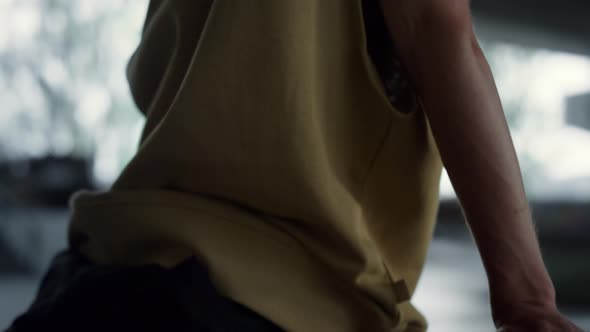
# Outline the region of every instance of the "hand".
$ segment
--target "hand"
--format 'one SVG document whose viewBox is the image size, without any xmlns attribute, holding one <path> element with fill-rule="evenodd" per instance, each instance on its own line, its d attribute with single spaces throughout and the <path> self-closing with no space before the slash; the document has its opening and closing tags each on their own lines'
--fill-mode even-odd
<svg viewBox="0 0 590 332">
<path fill-rule="evenodd" d="M 547 308 L 534 304 L 529 304 L 525 303 L 501 309 L 495 310 L 494 314 L 496 322 L 498 328 L 497 332 L 584 332 L 580 328 L 576 326 L 560 313 L 556 307 Z"/>
</svg>

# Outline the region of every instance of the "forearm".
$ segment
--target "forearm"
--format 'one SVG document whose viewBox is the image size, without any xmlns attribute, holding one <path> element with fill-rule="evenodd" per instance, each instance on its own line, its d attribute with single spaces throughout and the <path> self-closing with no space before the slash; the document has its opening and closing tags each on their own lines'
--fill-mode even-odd
<svg viewBox="0 0 590 332">
<path fill-rule="evenodd" d="M 492 297 L 507 296 L 531 297 L 526 300 L 554 302 L 553 289 L 543 263 L 522 181 L 521 175 L 513 145 L 492 76 L 486 61 L 468 41 L 458 41 L 456 47 L 449 49 L 452 44 L 440 45 L 442 53 L 436 62 L 432 58 L 420 61 L 423 70 L 428 72 L 428 78 L 423 77 L 420 89 L 433 132 L 444 162 L 482 256 L 489 277 Z M 495 298 L 494 301 L 505 302 L 509 300 Z"/>
<path fill-rule="evenodd" d="M 424 24 L 420 23 L 404 30 L 414 33 L 409 40 L 406 32 L 402 35 L 394 24 L 389 25 L 395 40 L 400 39 L 402 57 L 415 81 L 428 116 L 437 145 L 479 249 L 489 278 L 493 303 L 497 304 L 508 303 L 515 297 L 520 301 L 534 301 L 549 305 L 554 304 L 554 290 L 543 263 L 522 181 L 517 159 L 498 95 L 490 69 L 476 42 L 470 25 L 459 23 L 449 27 L 441 27 L 431 21 Z"/>
</svg>

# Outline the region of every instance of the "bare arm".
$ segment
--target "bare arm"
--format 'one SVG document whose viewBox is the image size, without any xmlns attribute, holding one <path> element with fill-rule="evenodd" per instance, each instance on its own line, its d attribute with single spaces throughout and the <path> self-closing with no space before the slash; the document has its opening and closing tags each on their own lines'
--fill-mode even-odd
<svg viewBox="0 0 590 332">
<path fill-rule="evenodd" d="M 497 325 L 508 327 L 523 318 L 514 318 L 515 312 L 522 311 L 527 322 L 516 326 L 520 328 L 531 328 L 524 331 L 546 331 L 535 324 L 547 324 L 541 316 L 546 315 L 559 331 L 570 331 L 571 325 L 559 315 L 555 305 L 555 291 L 543 262 L 524 189 L 518 162 L 492 74 L 475 38 L 472 26 L 468 0 L 380 0 L 390 32 L 401 53 L 402 58 L 418 88 L 440 152 L 482 257 L 489 281 L 493 312 Z"/>
</svg>

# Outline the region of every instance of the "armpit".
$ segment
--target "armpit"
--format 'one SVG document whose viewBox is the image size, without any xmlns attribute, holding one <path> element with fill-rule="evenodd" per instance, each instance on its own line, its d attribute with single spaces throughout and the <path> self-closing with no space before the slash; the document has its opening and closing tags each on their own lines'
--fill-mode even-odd
<svg viewBox="0 0 590 332">
<path fill-rule="evenodd" d="M 403 64 L 389 33 L 383 15 L 379 6 L 378 0 L 363 0 L 363 11 L 367 41 L 367 50 L 372 61 L 381 79 L 385 91 L 389 100 L 393 107 L 403 113 L 410 113 L 418 109 L 420 104 L 416 90 L 407 70 Z"/>
</svg>

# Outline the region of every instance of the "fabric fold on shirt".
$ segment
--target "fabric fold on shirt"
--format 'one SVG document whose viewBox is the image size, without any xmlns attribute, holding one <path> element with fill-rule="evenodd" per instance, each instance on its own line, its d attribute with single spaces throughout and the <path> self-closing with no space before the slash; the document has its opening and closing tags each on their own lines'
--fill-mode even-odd
<svg viewBox="0 0 590 332">
<path fill-rule="evenodd" d="M 437 208 L 441 161 L 425 115 L 419 107 L 403 113 L 392 103 L 367 48 L 366 24 L 362 0 L 196 0 L 192 1 L 154 0 L 150 5 L 141 43 L 132 59 L 128 72 L 131 90 L 147 120 L 138 152 L 109 191 L 102 193 L 82 193 L 74 199 L 69 241 L 97 263 L 131 265 L 154 262 L 170 266 L 194 254 L 206 265 L 219 289 L 227 296 L 261 314 L 288 331 L 425 331 L 426 321 L 407 300 L 415 290 L 432 235 Z"/>
</svg>

